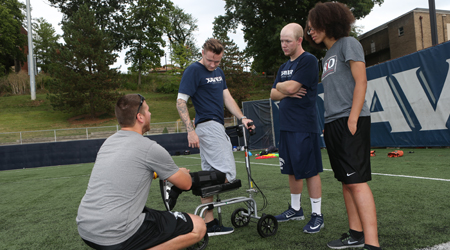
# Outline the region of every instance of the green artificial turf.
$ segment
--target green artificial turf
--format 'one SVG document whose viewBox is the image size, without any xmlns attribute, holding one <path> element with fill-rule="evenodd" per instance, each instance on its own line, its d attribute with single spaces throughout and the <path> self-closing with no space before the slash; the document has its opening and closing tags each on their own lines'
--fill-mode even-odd
<svg viewBox="0 0 450 250">
<path fill-rule="evenodd" d="M 394 149 L 376 149 L 376 156 L 371 158 L 373 179 L 369 184 L 373 192 L 377 208 L 379 237 L 383 249 L 418 249 L 443 243 L 449 241 L 450 201 L 450 148 L 434 148 L 432 149 L 399 149 L 404 151 L 404 157 L 390 158 L 386 155 Z M 86 189 L 93 163 L 14 170 L 0 171 L 0 249 L 89 249 L 78 236 L 75 220 L 79 203 Z M 330 168 L 327 154 L 325 148 L 322 153 L 325 171 L 321 174 L 322 182 L 322 211 L 326 225 L 318 234 L 304 234 L 301 229 L 307 222 L 311 210 L 306 184 L 302 197 L 302 204 L 306 217 L 306 221 L 291 221 L 278 224 L 278 233 L 273 237 L 261 238 L 257 231 L 257 219 L 252 219 L 248 226 L 237 228 L 233 234 L 209 238 L 208 249 L 327 249 L 326 242 L 337 238 L 348 229 L 347 218 L 340 183 L 336 181 Z M 255 197 L 259 217 L 263 214 L 277 215 L 286 209 L 290 200 L 287 177 L 280 174 L 278 158 L 256 160 L 254 155 L 250 157 L 252 177 L 261 191 Z M 236 152 L 235 157 L 238 173 L 243 185 L 240 189 L 219 195 L 223 199 L 240 196 L 247 196 L 248 183 L 243 152 Z M 193 213 L 200 202 L 200 198 L 189 192 L 181 195 L 174 210 Z M 200 155 L 173 156 L 177 165 L 196 171 L 200 170 Z M 159 190 L 159 181 L 155 180 L 152 184 L 147 206 L 160 210 L 164 209 Z M 225 226 L 231 226 L 231 215 L 236 208 L 246 208 L 246 204 L 239 203 L 222 207 L 222 219 Z M 263 193 L 268 203 L 264 210 L 260 211 L 264 204 Z"/>
</svg>

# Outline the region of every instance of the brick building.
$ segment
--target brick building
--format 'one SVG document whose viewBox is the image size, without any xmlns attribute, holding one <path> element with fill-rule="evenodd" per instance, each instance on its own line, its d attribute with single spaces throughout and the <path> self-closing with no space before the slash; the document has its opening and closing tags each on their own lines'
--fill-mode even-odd
<svg viewBox="0 0 450 250">
<path fill-rule="evenodd" d="M 14 59 L 14 64 L 16 74 L 17 73 L 22 70 L 28 73 L 28 63 L 26 58 L 28 58 L 28 43 L 21 48 L 25 56 L 25 61 L 23 62 L 17 59 Z M 22 35 L 23 35 L 27 36 L 28 32 L 22 26 L 20 30 L 20 31 Z"/>
<path fill-rule="evenodd" d="M 367 67 L 406 55 L 428 47 L 432 46 L 431 30 L 430 21 L 430 17 L 428 9 L 420 8 L 416 8 L 372 30 L 365 33 L 358 37 L 362 45 L 364 50 Z M 438 38 L 438 44 L 450 40 L 450 11 L 446 10 L 436 10 L 436 18 Z"/>
</svg>

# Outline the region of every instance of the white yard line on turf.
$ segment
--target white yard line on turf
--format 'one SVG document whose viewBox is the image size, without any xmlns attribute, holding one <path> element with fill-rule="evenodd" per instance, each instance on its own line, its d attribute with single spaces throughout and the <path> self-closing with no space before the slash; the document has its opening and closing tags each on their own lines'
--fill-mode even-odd
<svg viewBox="0 0 450 250">
<path fill-rule="evenodd" d="M 448 243 L 445 243 L 431 247 L 427 248 L 419 249 L 415 249 L 418 250 L 446 250 L 450 249 L 450 242 L 446 242 Z"/>
<path fill-rule="evenodd" d="M 435 178 L 427 177 L 414 176 L 402 175 L 387 174 L 379 173 L 372 173 L 372 175 L 388 176 L 395 177 L 411 178 L 416 179 L 432 180 L 439 181 L 445 181 L 450 182 L 450 179 Z M 279 166 L 279 164 L 272 164 L 257 162 L 251 162 L 251 165 L 260 165 L 275 166 Z M 199 157 L 191 157 L 183 156 L 183 157 L 195 159 L 202 159 Z M 245 165 L 245 162 L 241 161 L 234 161 L 237 163 L 244 163 Z M 333 171 L 330 169 L 324 169 L 324 171 Z"/>
<path fill-rule="evenodd" d="M 372 175 L 379 175 L 386 176 L 401 177 L 410 178 L 419 179 L 432 180 L 441 181 L 445 181 L 450 182 L 450 179 L 435 178 L 425 177 L 416 176 L 400 175 L 387 174 L 377 173 L 372 173 Z"/>
</svg>

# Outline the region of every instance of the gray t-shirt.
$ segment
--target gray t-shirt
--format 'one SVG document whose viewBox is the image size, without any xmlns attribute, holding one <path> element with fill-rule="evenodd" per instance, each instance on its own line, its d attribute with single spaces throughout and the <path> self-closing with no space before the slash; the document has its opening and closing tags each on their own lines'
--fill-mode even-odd
<svg viewBox="0 0 450 250">
<path fill-rule="evenodd" d="M 365 62 L 363 49 L 359 41 L 352 37 L 343 37 L 336 41 L 332 47 L 327 52 L 323 60 L 323 69 L 322 80 L 324 91 L 325 124 L 343 117 L 349 117 L 352 106 L 355 83 L 350 67 L 349 60 Z M 370 112 L 365 100 L 360 116 L 361 117 L 370 116 Z"/>
<path fill-rule="evenodd" d="M 98 152 L 96 161 L 92 171 L 86 192 L 80 203 L 76 220 L 79 234 L 82 238 L 100 245 L 114 245 L 125 241 L 137 231 L 143 222 L 144 218 L 143 208 L 146 204 L 154 172 L 158 173 L 159 179 L 166 179 L 176 173 L 179 169 L 167 151 L 157 143 L 135 132 L 120 130 L 105 141 Z"/>
</svg>

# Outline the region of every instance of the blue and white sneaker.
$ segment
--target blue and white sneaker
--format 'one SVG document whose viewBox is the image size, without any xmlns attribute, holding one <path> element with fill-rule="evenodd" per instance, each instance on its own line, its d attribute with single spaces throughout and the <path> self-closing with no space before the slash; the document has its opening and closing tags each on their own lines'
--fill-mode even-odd
<svg viewBox="0 0 450 250">
<path fill-rule="evenodd" d="M 303 210 L 301 207 L 299 211 L 294 210 L 289 204 L 289 206 L 288 210 L 284 211 L 282 214 L 275 216 L 278 222 L 283 222 L 291 220 L 304 220 L 305 216 L 304 218 Z"/>
<path fill-rule="evenodd" d="M 215 220 L 210 224 L 212 224 L 209 228 L 207 223 L 207 232 L 208 236 L 216 236 L 221 235 L 230 234 L 234 232 L 234 229 L 231 227 L 226 227 L 222 225 L 221 226 L 219 222 L 217 219 L 213 219 Z"/>
<path fill-rule="evenodd" d="M 318 215 L 315 213 L 313 213 L 310 220 L 303 229 L 303 232 L 308 233 L 318 233 L 324 226 L 324 224 L 323 215 Z"/>
</svg>

